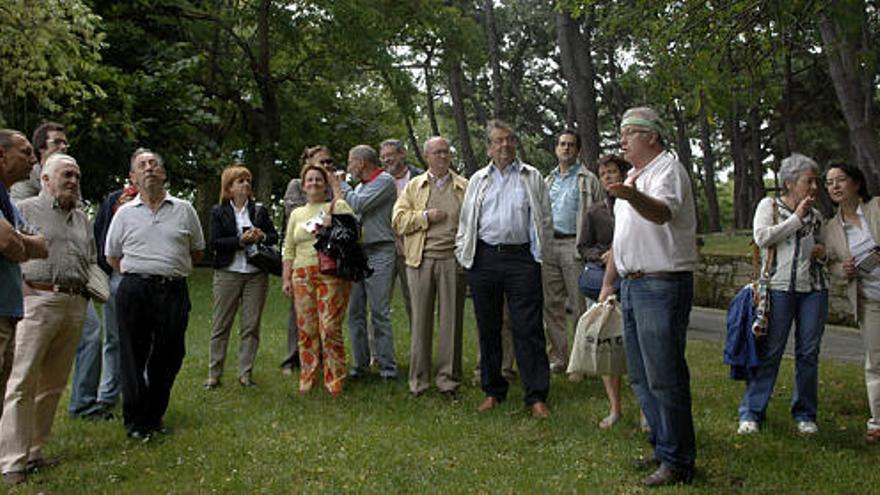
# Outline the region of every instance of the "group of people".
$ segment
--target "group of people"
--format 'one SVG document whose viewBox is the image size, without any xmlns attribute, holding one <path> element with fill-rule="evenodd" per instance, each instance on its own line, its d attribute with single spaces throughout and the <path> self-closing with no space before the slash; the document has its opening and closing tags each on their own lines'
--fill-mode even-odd
<svg viewBox="0 0 880 495">
<path fill-rule="evenodd" d="M 398 379 L 389 304 L 395 282 L 402 288 L 410 331 L 408 389 L 415 398 L 435 387 L 441 395 L 457 401 L 462 381 L 462 326 L 466 284 L 470 288 L 479 340 L 480 413 L 487 413 L 507 398 L 513 360 L 517 364 L 526 408 L 534 418 L 549 417 L 550 375 L 568 369 L 570 327 L 591 303 L 617 295 L 621 304 L 628 372 L 652 450 L 635 464 L 654 471 L 641 482 L 650 487 L 692 481 L 696 454 L 689 374 L 685 350 L 697 255 L 695 204 L 688 172 L 666 146 L 667 131 L 656 110 L 638 106 L 624 113 L 620 125 L 620 155 L 608 155 L 598 161 L 598 177 L 579 160 L 580 136 L 570 129 L 556 135 L 557 166 L 546 176 L 519 158 L 517 132 L 505 121 L 491 120 L 486 128 L 488 164 L 467 179 L 453 171 L 450 141 L 438 135 L 424 142 L 425 172 L 408 164 L 402 142 L 387 139 L 377 149 L 361 144 L 348 151 L 346 170 L 336 170 L 330 148 L 315 145 L 304 150 L 300 175 L 290 182 L 284 199 L 286 218 L 281 255 L 282 292 L 291 300 L 285 375 L 300 367 L 298 393 L 309 394 L 320 382 L 331 397 L 342 393 L 347 381 L 362 379 L 376 368 L 382 381 Z M 168 194 L 162 156 L 141 147 L 130 158 L 129 184 L 106 197 L 93 224 L 80 206 L 80 168 L 69 153 L 63 126 L 47 122 L 34 133 L 34 146 L 18 131 L 0 130 L 0 386 L 6 388 L 0 421 L 0 469 L 7 484 L 23 483 L 30 472 L 58 462 L 42 455 L 58 402 L 76 360 L 70 415 L 108 420 L 121 393 L 123 422 L 129 438 L 144 441 L 171 432 L 162 422 L 185 353 L 184 338 L 190 307 L 187 278 L 207 247 L 213 252 L 213 313 L 206 390 L 220 387 L 233 321 L 240 311 L 238 383 L 251 388 L 270 274 L 252 261 L 258 253 L 282 242 L 268 209 L 253 196 L 251 171 L 239 163 L 222 171 L 219 202 L 211 211 L 209 247 L 192 204 Z M 880 207 L 867 194 L 865 178 L 856 167 L 834 163 L 826 173 L 826 187 L 839 212 L 826 222 L 813 207 L 820 170 L 814 161 L 797 153 L 781 162 L 782 195 L 761 201 L 754 218 L 754 237 L 766 260 L 770 302 L 767 335 L 755 340 L 756 355 L 739 412 L 739 434 L 756 433 L 763 421 L 792 321 L 796 321 L 796 387 L 791 410 L 800 434 L 816 433 L 819 346 L 827 313 L 828 285 L 826 270 L 847 280 L 848 294 L 865 339 L 867 385 L 871 411 L 866 440 L 880 441 L 880 338 L 871 332 L 880 320 Z M 349 277 L 315 243 L 322 231 L 350 228 L 367 263 L 367 277 Z M 87 290 L 95 264 L 109 277 L 110 297 L 104 307 L 104 333 Z M 603 377 L 611 408 L 598 427 L 611 428 L 621 416 L 620 376 Z M 352 358 L 347 369 L 342 325 L 347 321 Z M 585 271 L 598 281 L 589 291 L 582 284 Z M 438 345 L 432 351 L 436 320 Z"/>
</svg>

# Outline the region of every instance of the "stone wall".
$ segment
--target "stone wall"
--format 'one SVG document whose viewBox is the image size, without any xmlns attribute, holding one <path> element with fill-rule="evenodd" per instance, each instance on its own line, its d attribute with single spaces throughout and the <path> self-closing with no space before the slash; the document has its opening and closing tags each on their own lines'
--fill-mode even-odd
<svg viewBox="0 0 880 495">
<path fill-rule="evenodd" d="M 695 282 L 694 305 L 727 309 L 731 300 L 742 287 L 751 281 L 752 273 L 751 257 L 724 255 L 711 255 L 701 254 L 695 273 Z M 845 284 L 840 281 L 834 280 L 829 295 L 829 314 L 828 323 L 852 326 L 856 325 L 851 316 L 850 304 L 845 295 Z"/>
</svg>

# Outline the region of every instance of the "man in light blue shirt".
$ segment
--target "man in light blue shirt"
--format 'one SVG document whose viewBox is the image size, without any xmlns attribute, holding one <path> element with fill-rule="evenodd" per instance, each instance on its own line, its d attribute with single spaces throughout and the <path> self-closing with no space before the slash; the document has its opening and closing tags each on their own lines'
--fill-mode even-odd
<svg viewBox="0 0 880 495">
<path fill-rule="evenodd" d="M 580 137 L 573 130 L 565 129 L 558 135 L 555 151 L 559 164 L 545 179 L 551 204 L 553 235 L 548 241 L 543 260 L 542 271 L 544 298 L 544 317 L 549 345 L 551 371 L 561 373 L 567 369 L 569 352 L 567 331 L 566 300 L 574 323 L 586 309 L 585 300 L 578 287 L 578 278 L 585 267 L 576 248 L 581 236 L 581 220 L 593 204 L 602 201 L 604 195 L 597 176 L 577 159 L 580 148 Z"/>
<path fill-rule="evenodd" d="M 534 417 L 547 417 L 550 413 L 545 403 L 549 390 L 549 363 L 547 358 L 541 313 L 543 305 L 542 292 L 536 289 L 541 283 L 542 250 L 551 231 L 549 203 L 541 174 L 533 167 L 518 160 L 516 156 L 517 137 L 509 124 L 496 120 L 490 122 L 487 129 L 490 163 L 472 176 L 463 201 L 456 240 L 456 258 L 467 271 L 479 333 L 481 356 L 481 384 L 485 397 L 477 410 L 484 412 L 496 408 L 500 402 L 506 399 L 508 383 L 501 373 L 502 353 L 501 335 L 502 317 L 505 300 L 509 311 L 516 358 L 524 390 L 523 397 L 526 406 Z"/>
</svg>

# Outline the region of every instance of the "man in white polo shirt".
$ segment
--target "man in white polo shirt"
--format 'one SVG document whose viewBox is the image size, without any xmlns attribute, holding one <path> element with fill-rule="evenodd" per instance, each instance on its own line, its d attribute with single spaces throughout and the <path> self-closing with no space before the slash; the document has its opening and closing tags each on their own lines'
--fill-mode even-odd
<svg viewBox="0 0 880 495">
<path fill-rule="evenodd" d="M 650 441 L 654 447 L 654 454 L 640 459 L 639 466 L 658 468 L 641 483 L 649 487 L 690 482 L 694 474 L 695 446 L 688 365 L 685 358 L 686 332 L 693 299 L 693 271 L 696 259 L 695 210 L 690 180 L 685 169 L 673 154 L 665 150 L 663 139 L 664 128 L 656 111 L 647 107 L 636 107 L 625 112 L 621 124 L 621 147 L 625 157 L 633 166 L 624 183 L 608 186 L 608 193 L 619 199 L 614 206 L 615 222 L 612 255 L 600 295 L 600 301 L 614 293 L 613 283 L 620 275 L 624 331 L 629 377 L 651 430 Z"/>
<path fill-rule="evenodd" d="M 123 276 L 116 294 L 117 313 L 119 325 L 124 425 L 130 438 L 147 442 L 154 433 L 168 433 L 162 422 L 176 376 L 181 367 L 185 352 L 185 336 L 190 308 L 190 302 L 186 278 L 204 252 L 205 242 L 197 214 L 190 203 L 172 196 L 165 191 L 166 174 L 161 157 L 150 150 L 137 149 L 131 158 L 131 179 L 138 189 L 138 196 L 118 209 L 109 228 L 105 245 L 107 263 Z"/>
</svg>

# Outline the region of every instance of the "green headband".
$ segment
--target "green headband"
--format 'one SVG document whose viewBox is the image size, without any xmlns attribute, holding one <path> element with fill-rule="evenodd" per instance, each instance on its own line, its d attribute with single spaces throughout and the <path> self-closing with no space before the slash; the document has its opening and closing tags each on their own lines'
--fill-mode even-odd
<svg viewBox="0 0 880 495">
<path fill-rule="evenodd" d="M 663 133 L 662 128 L 658 124 L 645 119 L 633 117 L 629 117 L 622 120 L 620 127 L 622 128 L 629 125 L 634 125 L 639 126 L 646 127 L 662 135 Z"/>
</svg>

